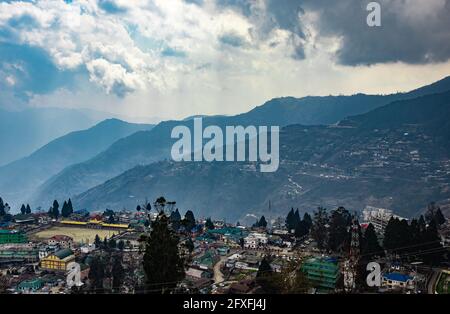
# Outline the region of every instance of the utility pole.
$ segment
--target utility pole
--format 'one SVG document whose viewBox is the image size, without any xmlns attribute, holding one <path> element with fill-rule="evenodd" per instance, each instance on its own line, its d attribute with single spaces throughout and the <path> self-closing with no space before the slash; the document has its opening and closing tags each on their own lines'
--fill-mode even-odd
<svg viewBox="0 0 450 314">
<path fill-rule="evenodd" d="M 351 229 L 351 238 L 349 256 L 348 260 L 345 261 L 344 266 L 344 288 L 346 292 L 353 292 L 356 288 L 356 278 L 360 252 L 359 233 L 359 224 L 357 219 L 353 218 Z"/>
</svg>

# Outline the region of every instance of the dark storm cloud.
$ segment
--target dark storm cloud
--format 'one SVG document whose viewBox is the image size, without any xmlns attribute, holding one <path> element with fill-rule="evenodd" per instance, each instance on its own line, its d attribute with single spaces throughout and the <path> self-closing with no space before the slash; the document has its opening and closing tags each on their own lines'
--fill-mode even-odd
<svg viewBox="0 0 450 314">
<path fill-rule="evenodd" d="M 323 0 L 265 0 L 268 19 L 264 32 L 275 27 L 289 31 L 293 34 L 292 43 L 295 52 L 293 58 L 302 59 L 306 56 L 303 48 L 304 42 L 308 40 L 306 32 L 301 23 L 304 12 L 318 12 L 318 27 L 319 35 L 338 37 L 342 39 L 341 46 L 337 53 L 337 62 L 346 65 L 366 65 L 398 61 L 413 64 L 419 64 L 445 61 L 450 58 L 450 0 L 430 0 L 426 1 L 414 0 L 378 0 L 382 7 L 382 26 L 372 28 L 367 25 L 366 20 L 369 13 L 366 8 L 370 0 L 341 0 L 337 1 Z M 234 8 L 241 11 L 245 16 L 252 16 L 252 0 L 218 0 L 219 5 Z"/>
<path fill-rule="evenodd" d="M 382 26 L 371 28 L 367 26 L 366 20 L 368 13 L 365 8 L 370 1 L 339 0 L 341 1 L 305 1 L 305 8 L 317 11 L 320 15 L 320 31 L 322 35 L 341 36 L 342 40 L 342 45 L 337 55 L 339 62 L 348 65 L 371 64 L 399 61 L 412 64 L 416 64 L 445 61 L 450 58 L 450 0 L 442 1 L 437 0 L 425 1 L 409 1 L 387 0 L 379 1 L 382 7 Z M 427 18 L 431 8 L 431 15 Z"/>
</svg>

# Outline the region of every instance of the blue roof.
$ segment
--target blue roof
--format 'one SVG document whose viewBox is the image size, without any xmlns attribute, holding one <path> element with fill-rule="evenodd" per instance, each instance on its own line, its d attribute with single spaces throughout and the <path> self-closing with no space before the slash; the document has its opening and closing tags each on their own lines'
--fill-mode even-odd
<svg viewBox="0 0 450 314">
<path fill-rule="evenodd" d="M 406 282 L 409 280 L 414 279 L 410 276 L 399 273 L 388 273 L 384 275 L 384 279 L 385 278 L 389 280 L 401 282 Z"/>
</svg>

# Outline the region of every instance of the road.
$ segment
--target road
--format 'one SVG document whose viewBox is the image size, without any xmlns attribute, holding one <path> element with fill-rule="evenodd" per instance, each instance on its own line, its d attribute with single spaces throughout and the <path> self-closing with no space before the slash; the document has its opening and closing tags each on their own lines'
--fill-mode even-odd
<svg viewBox="0 0 450 314">
<path fill-rule="evenodd" d="M 440 269 L 433 269 L 433 273 L 430 279 L 427 284 L 427 293 L 430 294 L 434 294 L 435 292 L 435 287 L 438 279 L 441 272 Z"/>
<path fill-rule="evenodd" d="M 220 260 L 215 264 L 213 268 L 214 276 L 214 283 L 220 283 L 224 281 L 223 273 L 221 271 L 221 267 L 227 258 L 227 256 L 221 256 Z"/>
</svg>

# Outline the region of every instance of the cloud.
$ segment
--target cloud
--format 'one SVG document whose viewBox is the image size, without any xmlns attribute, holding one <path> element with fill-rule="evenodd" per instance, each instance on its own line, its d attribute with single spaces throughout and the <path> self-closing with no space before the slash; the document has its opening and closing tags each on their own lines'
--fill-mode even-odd
<svg viewBox="0 0 450 314">
<path fill-rule="evenodd" d="M 320 16 L 316 25 L 321 36 L 330 36 L 340 39 L 340 46 L 336 53 L 338 62 L 345 65 L 367 65 L 390 62 L 402 62 L 412 64 L 423 64 L 448 61 L 450 57 L 450 0 L 431 0 L 427 1 L 415 0 L 379 0 L 382 8 L 382 27 L 369 28 L 366 23 L 367 14 L 366 7 L 370 1 L 366 0 L 356 3 L 352 0 L 329 1 L 323 0 L 292 1 L 301 2 L 304 8 L 315 12 Z"/>
<path fill-rule="evenodd" d="M 14 96 L 26 99 L 62 101 L 58 91 L 68 89 L 70 95 L 82 95 L 87 100 L 92 93 L 93 103 L 110 104 L 127 104 L 126 108 L 136 106 L 139 115 L 149 108 L 164 104 L 167 115 L 242 111 L 237 106 L 252 106 L 274 96 L 313 94 L 367 90 L 384 92 L 397 86 L 384 86 L 383 79 L 392 77 L 385 64 L 412 66 L 408 69 L 400 67 L 404 73 L 424 73 L 423 65 L 446 63 L 450 56 L 450 0 L 382 0 L 382 28 L 369 28 L 366 23 L 368 0 L 170 0 L 66 0 L 0 1 L 0 53 L 8 51 L 8 59 L 0 59 L 0 87 L 7 92 L 9 99 Z M 361 86 L 361 74 L 372 70 L 380 81 L 368 80 L 372 86 Z M 398 85 L 402 89 L 410 80 L 399 74 Z"/>
</svg>

